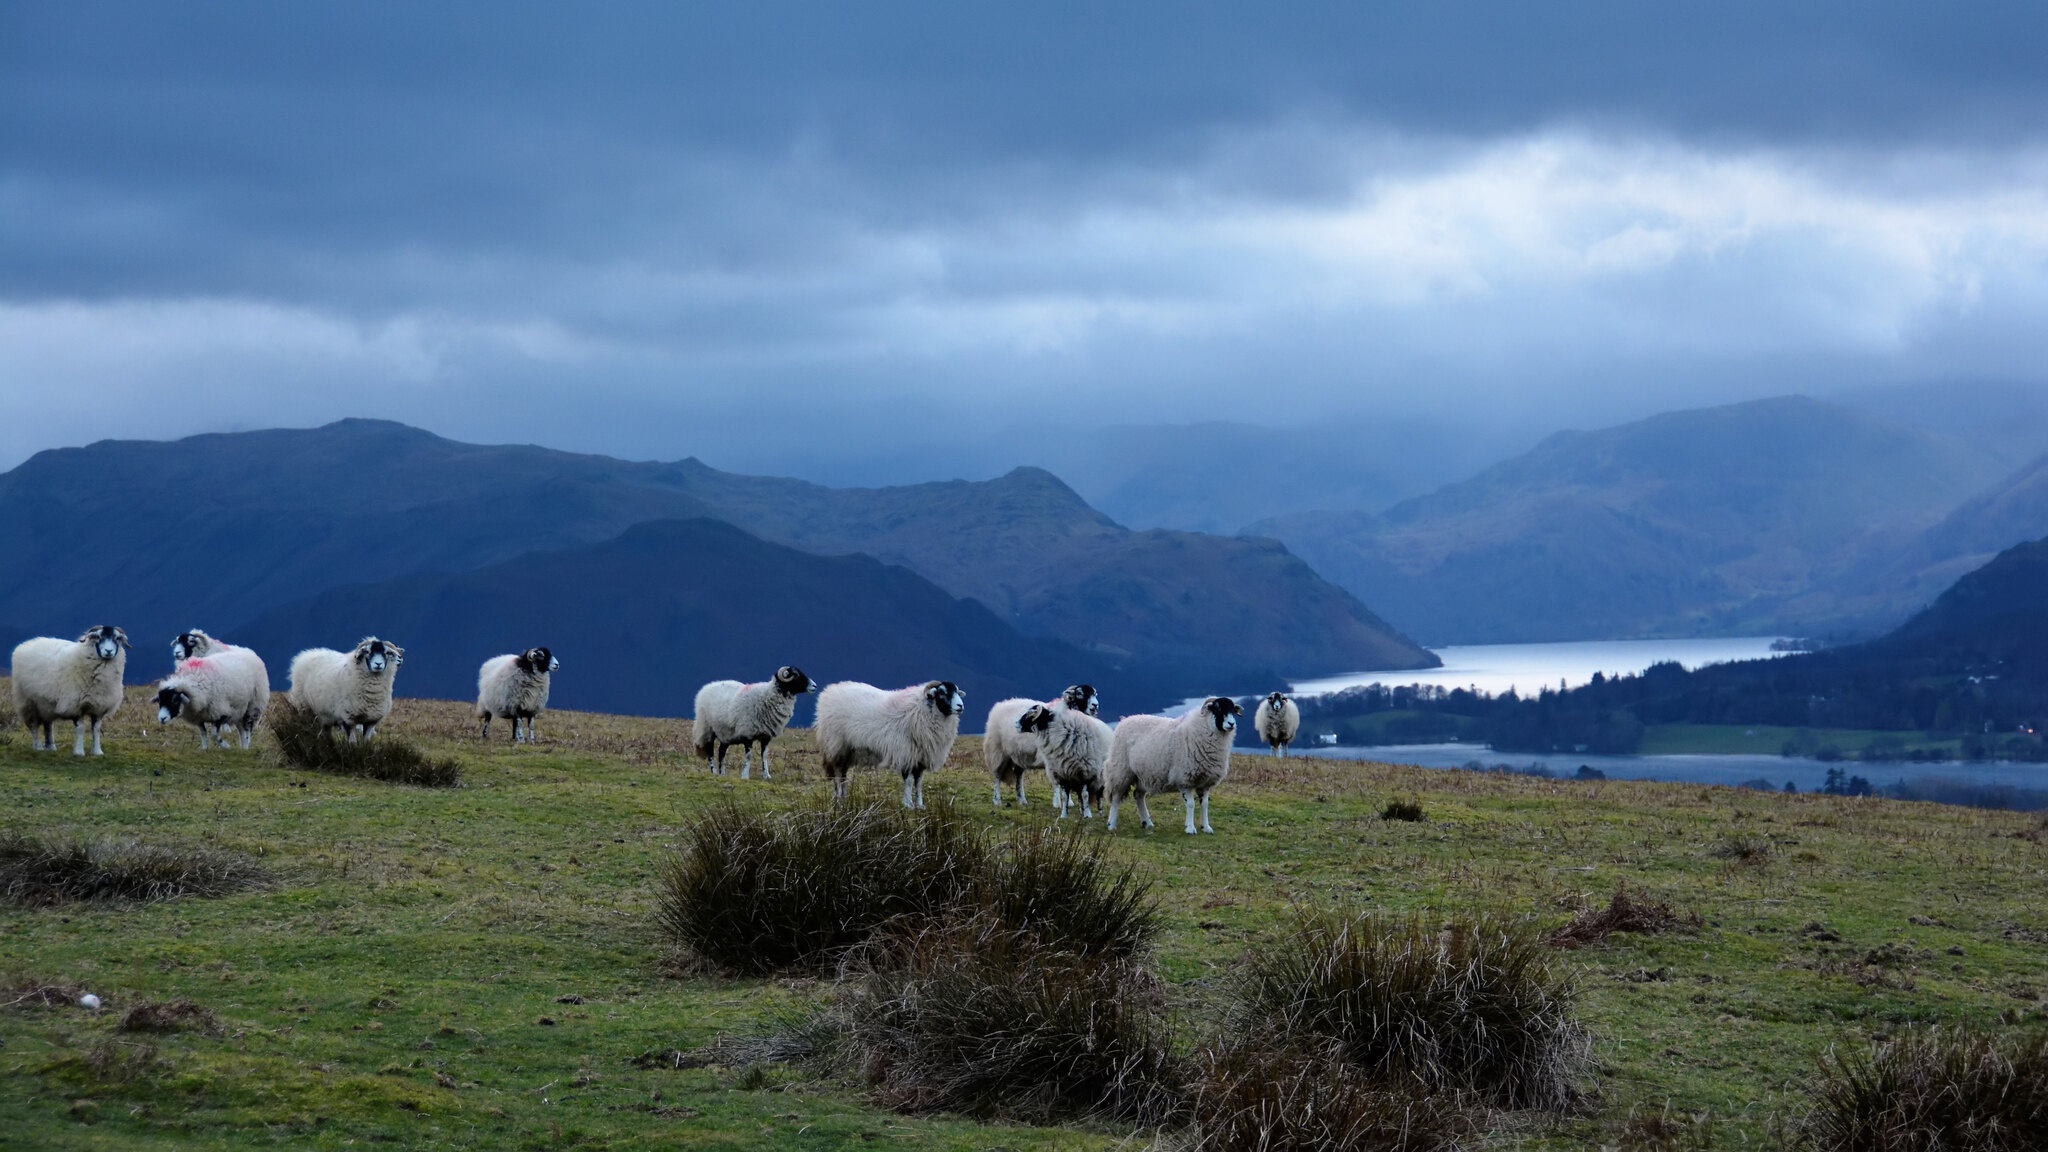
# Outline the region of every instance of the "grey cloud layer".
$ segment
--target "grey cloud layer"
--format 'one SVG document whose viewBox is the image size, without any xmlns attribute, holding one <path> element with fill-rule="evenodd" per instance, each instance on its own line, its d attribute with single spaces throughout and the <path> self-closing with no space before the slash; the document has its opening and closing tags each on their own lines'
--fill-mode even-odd
<svg viewBox="0 0 2048 1152">
<path fill-rule="evenodd" d="M 1031 403 L 1077 397 L 1104 420 L 1183 422 L 1431 414 L 1454 420 L 1601 422 L 1683 402 L 1947 375 L 2037 380 L 2048 286 L 2048 212 L 2040 125 L 2048 83 L 2022 56 L 2042 29 L 2021 9 L 1807 11 L 1727 7 L 1650 26 L 1634 5 L 1579 9 L 1567 25 L 1506 5 L 1428 5 L 1428 16 L 1354 15 L 1350 5 L 1274 25 L 1252 8 L 753 7 L 715 23 L 617 6 L 567 23 L 525 6 L 416 9 L 91 7 L 0 12 L 0 329 L 0 458 L 68 439 L 385 414 L 463 435 L 787 467 L 874 439 L 984 426 Z"/>
</svg>

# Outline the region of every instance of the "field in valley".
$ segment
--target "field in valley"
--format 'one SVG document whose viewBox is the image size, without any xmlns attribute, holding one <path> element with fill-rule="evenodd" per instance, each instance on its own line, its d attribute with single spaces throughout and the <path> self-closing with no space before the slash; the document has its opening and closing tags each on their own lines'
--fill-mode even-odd
<svg viewBox="0 0 2048 1152">
<path fill-rule="evenodd" d="M 769 1027 L 830 994 L 819 979 L 735 979 L 706 972 L 672 950 L 654 926 L 654 871 L 694 812 L 729 794 L 775 806 L 824 790 L 807 731 L 779 740 L 774 781 L 711 777 L 689 754 L 686 722 L 556 713 L 543 718 L 539 746 L 480 745 L 460 704 L 404 700 L 385 731 L 461 760 L 463 786 L 428 790 L 286 769 L 267 751 L 201 753 L 189 726 L 162 728 L 135 694 L 108 728 L 104 760 L 36 753 L 18 725 L 0 733 L 0 831 L 229 849 L 257 859 L 275 876 L 272 888 L 213 899 L 0 908 L 0 1148 L 302 1147 L 1107 1149 L 1144 1147 L 1153 1135 L 1110 1126 L 1009 1127 L 879 1110 L 858 1083 L 781 1065 L 676 1067 L 673 1054 Z M 1651 783 L 1559 781 L 1317 760 L 1240 756 L 1214 804 L 1215 836 L 1182 836 L 1177 802 L 1156 804 L 1160 829 L 1113 836 L 1156 880 L 1166 926 L 1154 956 L 1190 1040 L 1209 1026 L 1219 984 L 1296 902 L 1393 909 L 1506 909 L 1557 924 L 1624 887 L 1703 918 L 1699 932 L 1621 937 L 1561 956 L 1577 977 L 1598 1060 L 1588 1105 L 1572 1116 L 1495 1116 L 1484 1148 L 1731 1148 L 1780 1146 L 1822 1052 L 1915 1024 L 1958 1021 L 1993 1027 L 2048 1018 L 2048 839 L 2035 815 Z M 995 827 L 1050 819 L 1047 789 L 1036 780 L 1030 809 L 991 811 L 976 739 L 963 738 L 931 786 Z M 133 1006 L 184 1000 L 210 1011 L 214 1024 L 156 1034 L 118 1030 Z M 46 986 L 102 996 L 103 1012 L 22 1000 L 22 990 Z M 1392 799 L 1420 802 L 1421 823 L 1381 820 Z"/>
</svg>

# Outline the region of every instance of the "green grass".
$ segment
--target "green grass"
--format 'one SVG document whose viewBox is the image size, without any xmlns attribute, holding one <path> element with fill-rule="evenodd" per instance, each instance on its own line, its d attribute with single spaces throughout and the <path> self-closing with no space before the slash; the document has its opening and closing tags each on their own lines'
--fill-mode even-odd
<svg viewBox="0 0 2048 1152">
<path fill-rule="evenodd" d="M 1841 751 L 1846 761 L 1856 761 L 1861 751 L 1874 743 L 1899 746 L 1904 754 L 1916 749 L 1943 750 L 1951 760 L 1959 755 L 1960 739 L 1936 735 L 1869 730 L 1726 725 L 1669 724 L 1649 726 L 1645 731 L 1639 754 L 1738 754 L 1779 755 L 1788 742 L 1835 747 Z M 1924 766 L 1938 770 L 1939 764 Z"/>
<path fill-rule="evenodd" d="M 92 990 L 107 1001 L 100 1014 L 34 1003 L 0 1009 L 0 1148 L 415 1147 L 1088 1149 L 1141 1148 L 1127 1127 L 989 1127 L 950 1115 L 906 1117 L 879 1108 L 863 1084 L 815 1070 L 633 1058 L 750 1034 L 823 1002 L 829 980 L 722 977 L 672 954 L 656 922 L 656 874 L 686 822 L 727 796 L 780 807 L 822 790 L 807 732 L 779 741 L 774 782 L 709 777 L 688 754 L 688 724 L 555 713 L 538 747 L 480 746 L 460 705 L 402 701 L 388 731 L 462 762 L 463 787 L 428 790 L 280 768 L 265 751 L 199 753 L 185 728 L 159 730 L 138 699 L 109 723 L 104 760 L 31 753 L 20 729 L 0 733 L 0 832 L 227 850 L 263 863 L 273 886 L 218 898 L 0 907 L 0 990 L 37 983 Z M 1554 928 L 1618 888 L 1704 918 L 1699 932 L 1617 936 L 1558 957 L 1581 984 L 1580 1016 L 1593 1035 L 1595 1097 L 1581 1115 L 1495 1118 L 1480 1148 L 1618 1147 L 1651 1116 L 1683 1116 L 1702 1148 L 1770 1147 L 1801 1114 L 1821 1055 L 1919 1024 L 1959 1022 L 1994 1030 L 2043 1017 L 2048 981 L 2048 838 L 2032 815 L 1643 782 L 1573 782 L 1243 755 L 1213 801 L 1216 836 L 1125 830 L 1115 837 L 1157 882 L 1163 926 L 1154 957 L 1189 1048 L 1216 1023 L 1227 977 L 1303 903 L 1383 910 L 1490 909 L 1534 916 Z M 930 784 L 994 830 L 1046 822 L 1049 792 L 1034 780 L 1030 809 L 989 812 L 976 742 L 964 738 Z M 189 1002 L 214 1014 L 218 1028 L 120 1033 L 124 1014 L 143 1002 Z M 1381 820 L 1391 799 L 1420 801 L 1424 822 Z M 1735 858 L 1716 852 L 1732 840 L 1769 842 L 1771 851 Z"/>
</svg>

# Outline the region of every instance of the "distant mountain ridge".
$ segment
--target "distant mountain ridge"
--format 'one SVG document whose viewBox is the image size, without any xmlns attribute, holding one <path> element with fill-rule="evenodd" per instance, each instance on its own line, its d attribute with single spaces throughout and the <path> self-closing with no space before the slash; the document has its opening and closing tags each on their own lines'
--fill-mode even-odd
<svg viewBox="0 0 2048 1152">
<path fill-rule="evenodd" d="M 573 550 L 615 539 L 638 523 L 709 517 L 789 548 L 820 555 L 861 552 L 910 569 L 952 595 L 979 599 L 1009 629 L 1086 648 L 1108 669 L 1147 683 L 1168 668 L 1185 688 L 1357 668 L 1430 666 L 1434 660 L 1272 541 L 1124 530 L 1047 473 L 1024 468 L 994 481 L 833 490 L 799 481 L 725 474 L 694 461 L 642 463 L 521 446 L 469 446 L 389 422 L 350 420 L 315 429 L 208 435 L 175 442 L 109 442 L 41 453 L 0 478 L 0 530 L 14 546 L 0 554 L 0 619 L 31 631 L 74 632 L 86 623 L 114 618 L 146 644 L 193 625 L 224 630 L 340 587 L 475 570 L 539 551 Z M 704 576 L 685 564 L 672 575 L 683 585 Z"/>
<path fill-rule="evenodd" d="M 1302 514 L 1259 522 L 1245 531 L 1277 537 L 1327 576 L 1374 605 L 1395 625 L 1429 643 L 1534 641 L 1793 630 L 1840 616 L 1839 602 L 1811 596 L 1864 557 L 1896 548 L 1998 477 L 1999 464 L 1955 440 L 1803 397 L 1786 397 L 1718 408 L 1669 413 L 1601 431 L 1557 433 L 1528 452 L 1383 513 Z"/>
<path fill-rule="evenodd" d="M 269 611 L 237 629 L 233 639 L 282 658 L 313 637 L 391 636 L 405 647 L 401 694 L 463 699 L 475 696 L 478 656 L 548 643 L 566 660 L 551 700 L 556 707 L 656 716 L 689 716 L 696 686 L 718 678 L 767 679 L 782 663 L 794 663 L 821 681 L 853 679 L 894 687 L 930 679 L 953 679 L 971 692 L 965 730 L 977 731 L 987 704 L 1014 695 L 1044 696 L 1075 680 L 1099 684 L 1113 714 L 1161 708 L 1179 696 L 1175 685 L 1122 670 L 1062 642 L 1019 636 L 979 602 L 953 597 L 913 572 L 860 555 L 819 556 L 772 544 L 719 520 L 646 521 L 598 544 L 528 554 L 482 568 L 340 587 Z"/>
</svg>

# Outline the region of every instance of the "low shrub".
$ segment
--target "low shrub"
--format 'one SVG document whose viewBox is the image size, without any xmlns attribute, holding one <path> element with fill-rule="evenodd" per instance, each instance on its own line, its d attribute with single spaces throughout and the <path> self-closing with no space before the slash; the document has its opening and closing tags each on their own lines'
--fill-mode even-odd
<svg viewBox="0 0 2048 1152">
<path fill-rule="evenodd" d="M 1380 813 L 1382 821 L 1421 822 L 1424 818 L 1423 809 L 1418 802 L 1394 800 L 1388 803 Z"/>
<path fill-rule="evenodd" d="M 299 708 L 286 697 L 277 697 L 267 712 L 268 724 L 277 740 L 279 755 L 287 765 L 314 771 L 424 787 L 454 787 L 460 784 L 460 764 L 452 758 L 430 756 L 415 745 L 388 735 L 357 742 L 336 739 L 309 710 Z"/>
<path fill-rule="evenodd" d="M 1130 861 L 1111 856 L 1100 843 L 1078 831 L 1045 825 L 1015 833 L 999 845 L 981 873 L 971 902 L 994 913 L 999 921 L 1010 928 L 1030 933 L 1053 946 L 1086 953 L 1100 952 L 1122 957 L 1137 955 L 1153 940 L 1159 928 L 1157 905 L 1150 886 Z"/>
<path fill-rule="evenodd" d="M 995 843 L 977 825 L 941 800 L 923 812 L 911 812 L 881 797 L 837 802 L 819 798 L 780 814 L 731 802 L 708 809 L 685 828 L 682 847 L 660 865 L 657 907 L 658 922 L 671 938 L 704 958 L 733 971 L 757 974 L 829 965 L 838 954 L 896 920 L 925 921 L 963 910 L 984 910 L 1009 927 L 1070 951 L 1132 956 L 1157 933 L 1157 915 L 1149 884 L 1101 845 L 1071 832 L 1032 829 Z"/>
<path fill-rule="evenodd" d="M 928 810 L 928 820 L 881 799 L 836 802 L 816 799 L 788 812 L 775 813 L 729 801 L 706 810 L 685 827 L 682 847 L 659 867 L 657 917 L 666 934 L 704 958 L 734 971 L 758 974 L 821 965 L 898 917 L 928 917 L 961 903 L 987 865 L 990 851 L 985 837 L 940 802 Z"/>
<path fill-rule="evenodd" d="M 128 840 L 85 841 L 50 838 L 15 832 L 0 833 L 0 897 L 17 904 L 36 906 L 97 899 L 164 900 L 185 897 L 213 897 L 267 886 L 272 881 L 266 870 L 244 855 L 217 849 L 157 847 Z"/>
<path fill-rule="evenodd" d="M 1929 1028 L 1873 1044 L 1866 1052 L 1825 1056 L 1804 1134 L 1822 1152 L 2040 1152 L 2048 1147 L 2048 1029 L 2006 1038 L 1962 1028 Z"/>
<path fill-rule="evenodd" d="M 1265 1036 L 1214 1041 L 1197 1052 L 1192 1062 L 1186 1094 L 1187 1152 L 1426 1152 L 1453 1147 L 1472 1126 L 1454 1094 L 1424 1094 L 1380 1082 L 1349 1062 L 1335 1043 L 1306 1044 Z"/>
<path fill-rule="evenodd" d="M 1273 1033 L 1312 1045 L 1318 1038 L 1337 1042 L 1346 1059 L 1377 1083 L 1428 1092 L 1467 1092 L 1496 1107 L 1560 1109 L 1571 1104 L 1590 1055 L 1589 1037 L 1574 1016 L 1576 991 L 1533 923 L 1486 915 L 1447 923 L 1420 916 L 1358 916 L 1298 909 L 1286 934 L 1250 959 L 1236 986 L 1235 1028 L 1243 1033 Z"/>
<path fill-rule="evenodd" d="M 1170 1044 L 1172 1031 L 1159 982 L 1139 962 L 1104 951 L 1084 952 L 1058 947 L 982 911 L 881 933 L 850 955 L 851 986 L 833 1011 L 842 1028 L 841 1055 L 859 1066 L 886 1105 L 909 1113 L 938 1110 L 1039 1121 L 1058 1116 L 1094 1116 L 1156 1124 L 1172 1116 L 1178 1100 L 1179 1066 Z"/>
<path fill-rule="evenodd" d="M 1630 896 L 1624 887 L 1619 888 L 1606 906 L 1588 908 L 1581 911 L 1567 924 L 1550 935 L 1546 941 L 1553 947 L 1569 949 L 1596 943 L 1615 933 L 1657 934 L 1672 930 L 1697 931 L 1703 921 L 1697 913 L 1680 916 L 1666 903 Z"/>
</svg>

